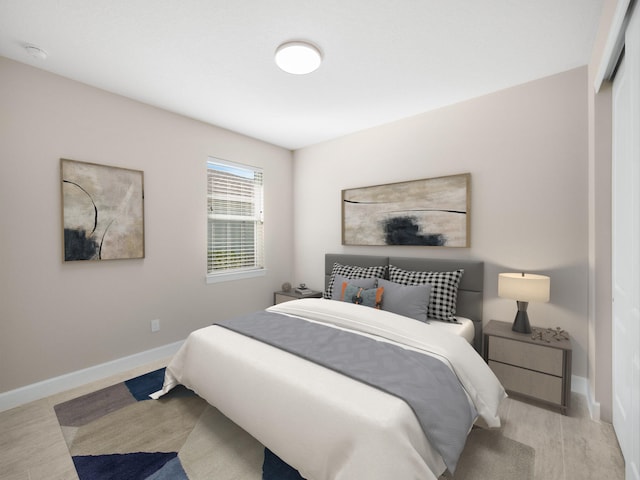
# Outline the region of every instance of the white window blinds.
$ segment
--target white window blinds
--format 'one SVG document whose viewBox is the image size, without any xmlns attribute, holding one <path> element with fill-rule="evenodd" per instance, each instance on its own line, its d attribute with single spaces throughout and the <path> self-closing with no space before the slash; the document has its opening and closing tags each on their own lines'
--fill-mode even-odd
<svg viewBox="0 0 640 480">
<path fill-rule="evenodd" d="M 264 268 L 263 253 L 263 174 L 261 169 L 211 158 L 207 163 L 208 192 L 208 274 L 230 273 Z"/>
</svg>

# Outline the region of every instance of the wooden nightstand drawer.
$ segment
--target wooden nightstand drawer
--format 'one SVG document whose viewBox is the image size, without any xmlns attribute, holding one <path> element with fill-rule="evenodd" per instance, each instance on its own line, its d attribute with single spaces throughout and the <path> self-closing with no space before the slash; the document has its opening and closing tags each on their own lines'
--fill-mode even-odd
<svg viewBox="0 0 640 480">
<path fill-rule="evenodd" d="M 318 291 L 311 291 L 311 293 L 303 295 L 297 293 L 293 290 L 285 292 L 281 291 L 274 292 L 274 305 L 285 302 L 299 299 L 308 298 L 322 298 L 324 292 Z"/>
<path fill-rule="evenodd" d="M 287 294 L 283 294 L 275 291 L 274 296 L 274 304 L 278 304 L 289 301 L 297 299 L 297 298 Z"/>
<path fill-rule="evenodd" d="M 491 338 L 491 348 L 489 352 L 489 360 L 493 360 L 557 376 L 562 378 L 563 372 L 563 351 L 558 349 L 551 349 L 546 346 L 513 341 L 509 339 L 498 337 Z"/>
<path fill-rule="evenodd" d="M 534 335 L 514 332 L 510 323 L 492 320 L 483 328 L 484 344 L 484 359 L 509 393 L 517 394 L 558 406 L 565 415 L 570 405 L 571 389 L 571 359 L 572 353 L 571 342 L 567 335 L 563 338 L 552 337 L 543 340 Z"/>
<path fill-rule="evenodd" d="M 562 377 L 553 376 L 493 361 L 489 361 L 489 365 L 507 391 L 515 392 L 559 405 L 563 403 L 563 384 Z"/>
</svg>

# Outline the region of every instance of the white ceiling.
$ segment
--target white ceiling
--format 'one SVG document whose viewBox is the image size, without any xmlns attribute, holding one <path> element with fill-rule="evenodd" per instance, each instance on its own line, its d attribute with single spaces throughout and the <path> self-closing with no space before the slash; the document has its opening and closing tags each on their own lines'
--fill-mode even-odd
<svg viewBox="0 0 640 480">
<path fill-rule="evenodd" d="M 603 0 L 0 0 L 0 55 L 137 100 L 276 144 L 292 150 L 581 66 L 589 62 Z M 304 39 L 320 46 L 325 60 L 318 70 L 306 77 L 284 73 L 277 68 L 272 57 L 281 42 Z M 23 45 L 34 44 L 49 52 L 46 61 L 30 57 Z"/>
</svg>

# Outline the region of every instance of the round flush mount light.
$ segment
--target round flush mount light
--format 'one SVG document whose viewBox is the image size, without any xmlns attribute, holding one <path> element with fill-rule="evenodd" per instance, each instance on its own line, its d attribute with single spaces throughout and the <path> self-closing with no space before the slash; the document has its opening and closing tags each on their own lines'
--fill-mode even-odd
<svg viewBox="0 0 640 480">
<path fill-rule="evenodd" d="M 47 58 L 48 54 L 46 51 L 39 47 L 35 45 L 32 45 L 28 44 L 30 45 L 25 45 L 25 49 L 30 56 L 39 60 L 43 60 Z"/>
<path fill-rule="evenodd" d="M 285 42 L 277 48 L 275 55 L 275 61 L 279 68 L 288 73 L 301 75 L 310 73 L 316 70 L 320 65 L 322 61 L 322 56 L 320 50 L 315 46 L 307 42 L 299 41 Z"/>
</svg>

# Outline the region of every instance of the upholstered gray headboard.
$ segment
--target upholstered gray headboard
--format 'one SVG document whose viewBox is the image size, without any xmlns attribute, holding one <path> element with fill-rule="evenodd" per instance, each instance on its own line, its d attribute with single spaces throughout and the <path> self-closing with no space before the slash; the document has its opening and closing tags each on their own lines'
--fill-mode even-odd
<svg viewBox="0 0 640 480">
<path fill-rule="evenodd" d="M 334 263 L 339 263 L 343 265 L 355 265 L 364 267 L 382 265 L 388 266 L 390 264 L 405 270 L 416 271 L 451 271 L 459 269 L 465 269 L 461 279 L 458 292 L 456 314 L 471 319 L 474 323 L 475 329 L 474 348 L 482 354 L 482 323 L 483 301 L 484 271 L 484 262 L 479 260 L 459 259 L 435 259 L 408 257 L 337 254 L 325 254 L 325 290 L 328 285 Z"/>
</svg>

